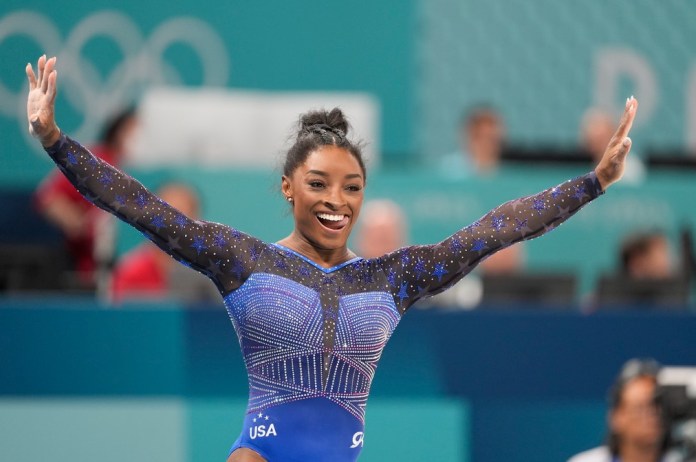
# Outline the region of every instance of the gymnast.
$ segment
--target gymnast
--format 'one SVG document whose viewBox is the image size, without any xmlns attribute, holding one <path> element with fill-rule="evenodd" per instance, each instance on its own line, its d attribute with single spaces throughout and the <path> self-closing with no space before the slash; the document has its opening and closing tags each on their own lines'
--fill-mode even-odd
<svg viewBox="0 0 696 462">
<path fill-rule="evenodd" d="M 88 200 L 130 224 L 178 261 L 208 276 L 218 287 L 240 343 L 249 380 L 249 399 L 241 433 L 230 449 L 227 462 L 296 462 L 319 461 L 345 462 L 357 460 L 364 443 L 364 413 L 371 383 L 382 351 L 401 317 L 414 302 L 452 286 L 489 255 L 518 241 L 535 238 L 559 225 L 621 178 L 631 141 L 628 135 L 639 103 L 632 97 L 627 100 L 619 127 L 593 172 L 538 193 L 505 203 L 437 244 L 405 247 L 377 258 L 362 259 L 347 248 L 347 239 L 359 216 L 367 178 L 360 147 L 347 136 L 349 127 L 340 109 L 302 114 L 294 144 L 287 153 L 280 188 L 292 211 L 295 226 L 289 236 L 270 244 L 228 226 L 189 218 L 151 193 L 137 181 L 98 158 L 60 131 L 55 121 L 56 58 L 38 60 L 37 74 L 29 63 L 26 68 L 30 88 L 27 106 L 29 129 L 64 174 Z"/>
</svg>

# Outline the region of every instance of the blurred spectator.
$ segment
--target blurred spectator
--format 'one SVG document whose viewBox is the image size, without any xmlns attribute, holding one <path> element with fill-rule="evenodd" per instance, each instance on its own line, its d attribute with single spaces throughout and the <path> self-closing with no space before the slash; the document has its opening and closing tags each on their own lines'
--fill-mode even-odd
<svg viewBox="0 0 696 462">
<path fill-rule="evenodd" d="M 568 462 L 657 462 L 663 459 L 666 447 L 666 436 L 655 401 L 655 396 L 659 366 L 654 360 L 639 360 L 633 359 L 626 363 L 609 393 L 608 432 L 606 444 L 572 457 Z"/>
<path fill-rule="evenodd" d="M 674 270 L 670 248 L 667 238 L 662 232 L 656 231 L 655 232 L 643 233 L 632 235 L 625 239 L 621 247 L 620 255 L 621 263 L 621 270 L 624 275 L 634 279 L 666 279 L 674 276 Z"/>
<path fill-rule="evenodd" d="M 113 303 L 120 303 L 127 300 L 143 300 L 174 299 L 188 303 L 218 302 L 220 296 L 213 283 L 205 276 L 179 263 L 148 240 L 123 256 L 114 268 L 110 286 L 110 298 Z M 200 215 L 200 205 L 198 196 L 193 189 L 183 184 L 169 182 L 158 190 L 157 195 L 164 201 L 168 203 L 190 218 L 198 219 Z"/>
<path fill-rule="evenodd" d="M 505 129 L 502 117 L 492 106 L 484 105 L 478 105 L 468 110 L 462 118 L 459 128 L 459 150 L 442 158 L 441 169 L 444 175 L 452 177 L 489 176 L 496 173 L 500 163 L 505 137 Z"/>
<path fill-rule="evenodd" d="M 95 230 L 98 225 L 110 216 L 85 200 L 63 174 L 55 168 L 41 183 L 35 193 L 35 204 L 40 213 L 50 222 L 59 228 L 65 237 L 66 247 L 71 258 L 73 268 L 77 273 L 80 284 L 86 287 L 94 287 L 97 264 L 95 253 L 97 245 L 97 236 L 103 235 Z M 129 108 L 116 116 L 107 123 L 100 138 L 100 144 L 89 148 L 93 153 L 114 166 L 118 166 L 124 158 L 128 147 L 137 126 L 137 119 L 135 109 Z"/>
<path fill-rule="evenodd" d="M 520 273 L 525 266 L 525 251 L 522 241 L 497 252 L 480 263 L 473 273 L 466 276 L 449 289 L 429 299 L 427 304 L 446 308 L 469 309 L 475 308 L 482 302 L 484 295 L 484 285 L 482 280 L 483 276 L 513 276 Z"/>
<path fill-rule="evenodd" d="M 400 206 L 391 200 L 385 199 L 367 201 L 363 207 L 360 219 L 360 226 L 356 235 L 356 245 L 357 253 L 364 258 L 376 258 L 406 245 L 408 241 L 408 228 L 405 216 Z"/>
<path fill-rule="evenodd" d="M 511 275 L 519 272 L 525 267 L 525 250 L 523 241 L 501 250 L 492 255 L 481 263 L 479 267 L 481 272 L 486 275 Z"/>
<path fill-rule="evenodd" d="M 676 270 L 668 240 L 665 234 L 659 231 L 636 233 L 627 237 L 622 243 L 619 258 L 619 270 L 614 274 L 603 275 L 599 280 L 594 302 L 589 308 L 659 308 L 682 309 L 687 307 L 689 295 L 689 279 L 683 274 Z"/>
<path fill-rule="evenodd" d="M 616 130 L 617 126 L 616 117 L 614 117 L 608 112 L 598 108 L 589 108 L 583 116 L 580 129 L 580 144 L 582 149 L 592 160 L 593 164 L 598 163 L 605 151 L 607 146 Z M 636 184 L 641 182 L 645 179 L 646 173 L 646 168 L 633 148 L 627 160 L 623 178 L 621 183 L 628 184 Z"/>
</svg>

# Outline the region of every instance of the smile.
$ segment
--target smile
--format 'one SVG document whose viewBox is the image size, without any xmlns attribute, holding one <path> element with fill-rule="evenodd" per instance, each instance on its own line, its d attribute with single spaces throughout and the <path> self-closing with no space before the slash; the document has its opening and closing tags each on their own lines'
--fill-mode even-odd
<svg viewBox="0 0 696 462">
<path fill-rule="evenodd" d="M 349 221 L 349 216 L 342 214 L 318 213 L 316 215 L 318 220 L 323 227 L 335 231 L 343 229 L 347 225 Z"/>
</svg>

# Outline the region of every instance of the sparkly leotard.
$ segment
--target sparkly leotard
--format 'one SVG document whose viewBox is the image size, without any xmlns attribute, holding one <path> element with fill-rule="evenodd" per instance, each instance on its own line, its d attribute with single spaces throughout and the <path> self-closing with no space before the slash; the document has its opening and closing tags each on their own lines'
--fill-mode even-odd
<svg viewBox="0 0 696 462">
<path fill-rule="evenodd" d="M 78 143 L 64 136 L 47 151 L 63 172 L 87 199 L 129 223 L 177 260 L 207 275 L 220 290 L 240 343 L 248 375 L 250 394 L 242 432 L 231 448 L 247 447 L 257 452 L 270 462 L 355 461 L 362 447 L 365 407 L 370 387 L 381 352 L 404 312 L 418 299 L 438 293 L 457 282 L 487 256 L 518 241 L 536 237 L 556 227 L 602 191 L 593 172 L 540 193 L 504 204 L 436 245 L 406 247 L 376 259 L 356 258 L 328 269 L 281 245 L 266 243 L 227 226 L 209 222 L 191 220 L 146 190 L 140 183 L 92 155 Z"/>
</svg>

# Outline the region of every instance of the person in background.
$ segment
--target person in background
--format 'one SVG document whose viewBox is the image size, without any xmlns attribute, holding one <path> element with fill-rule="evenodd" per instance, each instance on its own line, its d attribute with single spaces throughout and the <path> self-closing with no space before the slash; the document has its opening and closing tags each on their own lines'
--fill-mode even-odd
<svg viewBox="0 0 696 462">
<path fill-rule="evenodd" d="M 58 228 L 64 236 L 67 250 L 72 262 L 72 267 L 77 274 L 79 285 L 89 289 L 96 285 L 95 276 L 97 266 L 96 249 L 97 245 L 95 236 L 106 234 L 95 232 L 101 221 L 110 218 L 108 214 L 89 203 L 65 177 L 59 170 L 55 167 L 40 184 L 35 192 L 34 200 L 36 208 L 43 217 Z M 116 115 L 106 124 L 98 144 L 90 148 L 96 156 L 114 166 L 119 166 L 124 158 L 128 147 L 137 126 L 137 118 L 135 108 L 130 108 Z"/>
<path fill-rule="evenodd" d="M 363 206 L 361 223 L 356 236 L 356 244 L 357 254 L 365 258 L 376 258 L 396 250 L 406 245 L 408 241 L 408 226 L 404 212 L 398 204 L 388 199 L 379 199 L 366 202 Z"/>
<path fill-rule="evenodd" d="M 657 462 L 662 461 L 666 450 L 666 435 L 655 400 L 657 377 L 660 367 L 654 360 L 644 360 L 632 359 L 625 364 L 609 393 L 608 433 L 605 445 L 578 454 L 570 458 L 568 462 Z"/>
<path fill-rule="evenodd" d="M 141 183 L 99 159 L 60 130 L 55 120 L 56 57 L 39 57 L 36 75 L 31 64 L 25 66 L 30 89 L 27 99 L 27 127 L 62 171 L 87 198 L 133 226 L 175 258 L 205 273 L 220 291 L 240 343 L 248 375 L 250 394 L 242 431 L 228 452 L 228 462 L 295 461 L 330 460 L 336 462 L 357 461 L 364 442 L 364 413 L 375 369 L 384 347 L 402 316 L 419 300 L 447 289 L 469 273 L 483 258 L 519 241 L 535 238 L 555 228 L 619 180 L 632 142 L 628 135 L 639 103 L 633 98 L 627 98 L 625 111 L 619 128 L 599 165 L 592 171 L 532 195 L 504 203 L 436 244 L 406 247 L 374 259 L 362 259 L 346 246 L 363 204 L 366 171 L 359 144 L 347 137 L 349 125 L 341 109 L 311 111 L 300 116 L 294 144 L 288 150 L 279 189 L 292 211 L 295 224 L 289 235 L 275 242 L 266 242 L 226 225 L 188 218 L 146 189 Z"/>
<path fill-rule="evenodd" d="M 601 159 L 606 146 L 610 141 L 616 130 L 617 126 L 612 115 L 607 111 L 596 107 L 592 107 L 585 111 L 581 122 L 579 138 L 581 148 L 591 159 L 594 164 L 597 164 Z M 638 155 L 630 157 L 627 161 L 624 176 L 625 184 L 638 184 L 644 180 L 646 175 L 646 169 Z"/>
<path fill-rule="evenodd" d="M 441 171 L 445 176 L 452 177 L 490 176 L 495 174 L 499 168 L 506 135 L 504 122 L 502 117 L 496 109 L 489 105 L 478 105 L 467 110 L 461 120 L 459 128 L 459 149 L 443 158 L 441 164 Z"/>
<path fill-rule="evenodd" d="M 666 236 L 659 231 L 641 233 L 632 235 L 625 239 L 621 246 L 620 254 L 622 274 L 633 279 L 651 279 L 655 280 L 671 278 L 675 275 L 669 243 Z"/>
<path fill-rule="evenodd" d="M 219 293 L 209 279 L 179 263 L 150 242 L 145 242 L 123 256 L 116 264 L 112 274 L 109 295 L 112 303 L 119 304 L 128 300 L 153 300 L 172 299 L 192 304 L 219 302 Z M 200 218 L 200 200 L 194 189 L 182 183 L 167 183 L 156 191 L 159 197 L 186 216 L 195 219 Z"/>
</svg>

